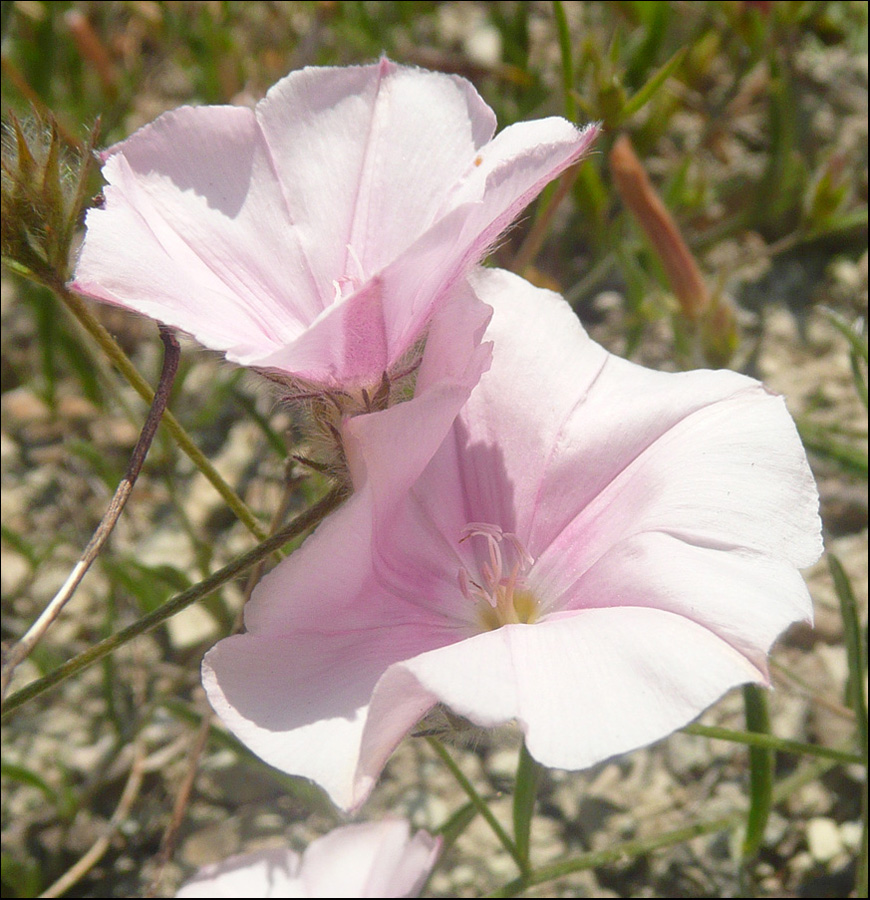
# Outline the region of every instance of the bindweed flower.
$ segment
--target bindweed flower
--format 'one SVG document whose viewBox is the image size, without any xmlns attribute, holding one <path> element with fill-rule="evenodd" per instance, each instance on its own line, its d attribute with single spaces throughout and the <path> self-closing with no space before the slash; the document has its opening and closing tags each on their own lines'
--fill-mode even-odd
<svg viewBox="0 0 870 900">
<path fill-rule="evenodd" d="M 393 898 L 418 896 L 438 856 L 442 841 L 421 830 L 411 837 L 409 823 L 401 819 L 342 826 L 312 842 L 301 856 L 291 850 L 280 848 L 244 854 L 205 867 L 176 893 L 177 898 Z"/>
<path fill-rule="evenodd" d="M 413 450 L 427 426 L 410 420 L 413 403 L 348 421 L 348 454 L 357 491 L 347 504 L 261 582 L 246 609 L 247 633 L 222 640 L 204 659 L 203 678 L 211 703 L 230 729 L 258 755 L 282 770 L 315 779 L 342 808 L 355 809 L 366 799 L 394 747 L 437 703 L 485 728 L 516 720 L 532 756 L 544 765 L 575 770 L 659 739 L 687 723 L 736 684 L 768 682 L 766 653 L 787 624 L 812 617 L 810 596 L 797 569 L 814 563 L 821 549 L 818 496 L 798 434 L 782 400 L 751 379 L 730 371 L 656 372 L 619 359 L 591 341 L 564 299 L 499 270 L 480 270 L 472 280 L 479 297 L 495 309 L 485 336 L 493 341 L 493 360 L 431 460 Z"/>
<path fill-rule="evenodd" d="M 383 59 L 375 65 L 340 68 L 305 68 L 276 83 L 254 109 L 229 106 L 186 107 L 167 113 L 102 154 L 106 208 L 89 212 L 85 239 L 71 287 L 81 294 L 132 309 L 185 331 L 234 362 L 269 372 L 286 386 L 289 395 L 331 391 L 354 412 L 366 411 L 396 372 L 405 371 L 430 318 L 504 230 L 545 184 L 581 157 L 595 138 L 595 126 L 582 130 L 558 117 L 514 124 L 494 137 L 495 116 L 470 83 L 459 77 L 407 67 Z"/>
</svg>

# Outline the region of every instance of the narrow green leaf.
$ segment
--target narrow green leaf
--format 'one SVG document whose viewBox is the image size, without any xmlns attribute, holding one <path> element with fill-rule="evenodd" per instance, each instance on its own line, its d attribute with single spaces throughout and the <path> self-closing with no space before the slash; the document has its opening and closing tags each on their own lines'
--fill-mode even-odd
<svg viewBox="0 0 870 900">
<path fill-rule="evenodd" d="M 13 0 L 3 0 L 0 3 L 0 37 L 5 37 L 7 29 L 13 13 L 15 4 L 14 4 Z"/>
<path fill-rule="evenodd" d="M 834 761 L 845 764 L 861 764 L 861 758 L 856 754 L 840 749 L 808 744 L 781 738 L 771 734 L 735 731 L 715 726 L 708 726 L 696 723 L 683 727 L 682 731 L 689 734 L 771 749 L 782 752 L 808 756 Z"/>
<path fill-rule="evenodd" d="M 859 751 L 866 767 L 868 763 L 868 717 L 867 702 L 864 693 L 864 683 L 867 667 L 857 602 L 848 576 L 840 561 L 834 554 L 829 552 L 827 556 L 829 567 L 840 604 L 849 669 L 849 702 L 856 715 L 859 741 Z"/>
<path fill-rule="evenodd" d="M 818 455 L 836 462 L 845 470 L 864 478 L 868 478 L 868 453 L 860 447 L 844 443 L 835 439 L 822 427 L 806 421 L 797 421 L 798 430 L 805 447 Z"/>
<path fill-rule="evenodd" d="M 653 74 L 647 83 L 628 99 L 621 110 L 620 121 L 625 121 L 641 109 L 655 94 L 664 83 L 682 63 L 688 48 L 684 47 L 679 50 L 658 70 Z"/>
<path fill-rule="evenodd" d="M 861 368 L 861 362 L 853 351 L 850 355 L 850 365 L 852 372 L 855 389 L 866 410 L 868 407 L 868 388 L 866 379 L 864 373 Z"/>
<path fill-rule="evenodd" d="M 59 794 L 41 776 L 24 766 L 14 764 L 3 761 L 0 765 L 0 773 L 4 777 L 35 788 L 41 792 L 50 803 L 57 803 Z"/>
<path fill-rule="evenodd" d="M 6 524 L 0 523 L 0 535 L 10 546 L 14 550 L 24 557 L 33 569 L 37 567 L 41 559 L 41 555 L 33 544 L 17 532 L 12 529 Z"/>
<path fill-rule="evenodd" d="M 866 651 L 862 637 L 860 620 L 857 603 L 850 580 L 838 558 L 830 551 L 827 557 L 835 588 L 840 604 L 849 669 L 848 692 L 850 702 L 856 714 L 859 748 L 865 770 L 865 788 L 862 794 L 862 834 L 857 863 L 855 897 L 866 897 L 868 892 L 868 834 L 870 830 L 870 814 L 866 784 L 866 776 L 868 764 L 868 713 L 864 685 L 867 669 Z"/>
<path fill-rule="evenodd" d="M 181 571 L 169 565 L 150 566 L 143 564 L 128 556 L 117 558 L 104 556 L 99 558 L 102 566 L 111 577 L 113 583 L 136 600 L 141 613 L 148 614 L 158 609 L 166 600 L 166 595 L 187 590 L 191 587 L 189 578 Z"/>
<path fill-rule="evenodd" d="M 670 3 L 665 0 L 654 0 L 654 2 L 643 2 L 635 4 L 634 8 L 643 26 L 632 33 L 632 38 L 640 37 L 640 41 L 636 43 L 636 48 L 631 52 L 627 67 L 625 81 L 632 86 L 643 83 L 643 78 L 652 66 L 667 36 L 669 22 L 674 12 Z"/>
<path fill-rule="evenodd" d="M 256 407 L 255 400 L 247 394 L 239 390 L 233 385 L 231 389 L 231 395 L 235 403 L 242 407 L 263 433 L 268 443 L 279 459 L 285 458 L 288 453 L 288 447 L 286 441 L 272 427 L 268 420 Z"/>
<path fill-rule="evenodd" d="M 0 875 L 4 890 L 4 897 L 6 891 L 11 890 L 16 897 L 36 897 L 40 895 L 44 882 L 41 868 L 38 861 L 28 858 L 22 860 L 18 856 L 11 853 L 3 853 L 0 857 Z M 8 6 L 12 6 L 11 1 Z"/>
<path fill-rule="evenodd" d="M 123 476 L 123 471 L 102 451 L 88 441 L 75 439 L 70 439 L 64 443 L 65 450 L 72 456 L 81 459 L 112 493 Z"/>
<path fill-rule="evenodd" d="M 825 236 L 856 230 L 861 228 L 866 229 L 868 224 L 868 208 L 864 207 L 836 214 L 828 218 L 820 225 L 807 232 L 807 239 L 812 240 Z"/>
<path fill-rule="evenodd" d="M 452 814 L 443 824 L 436 829 L 436 833 L 442 837 L 445 849 L 455 843 L 468 826 L 476 817 L 478 812 L 474 804 L 469 801 Z"/>
<path fill-rule="evenodd" d="M 868 341 L 867 336 L 859 331 L 843 316 L 834 310 L 827 307 L 821 307 L 820 310 L 827 320 L 847 339 L 853 352 L 859 356 L 864 362 L 868 364 Z"/>
</svg>

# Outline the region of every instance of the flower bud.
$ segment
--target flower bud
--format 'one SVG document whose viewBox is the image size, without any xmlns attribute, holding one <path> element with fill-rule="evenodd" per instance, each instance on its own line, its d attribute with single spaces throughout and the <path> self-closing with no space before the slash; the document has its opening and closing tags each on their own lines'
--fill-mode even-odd
<svg viewBox="0 0 870 900">
<path fill-rule="evenodd" d="M 11 133 L 4 135 L 2 162 L 2 257 L 22 274 L 48 284 L 62 283 L 67 280 L 70 246 L 84 206 L 96 132 L 96 127 L 84 146 L 74 147 L 64 140 L 54 119 L 35 118 L 31 123 L 23 125 L 16 117 L 11 116 Z"/>
</svg>

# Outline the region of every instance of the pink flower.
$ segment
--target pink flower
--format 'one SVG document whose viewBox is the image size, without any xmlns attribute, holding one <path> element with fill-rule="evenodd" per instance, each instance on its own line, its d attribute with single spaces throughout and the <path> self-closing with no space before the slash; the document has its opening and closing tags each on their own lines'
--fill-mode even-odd
<svg viewBox="0 0 870 900">
<path fill-rule="evenodd" d="M 132 309 L 189 332 L 206 347 L 224 352 L 230 360 L 329 387 L 374 386 L 417 341 L 435 309 L 545 184 L 584 155 L 598 129 L 579 130 L 561 117 L 515 124 L 494 137 L 495 117 L 469 82 L 459 77 L 400 66 L 383 58 L 378 64 L 359 67 L 302 69 L 279 81 L 254 109 L 228 106 L 185 107 L 169 112 L 103 154 L 106 204 L 88 213 L 87 233 L 71 287 L 82 294 Z"/>
<path fill-rule="evenodd" d="M 411 452 L 426 423 L 408 427 L 413 403 L 347 422 L 349 460 L 357 493 L 300 548 L 262 580 L 246 610 L 247 633 L 223 640 L 205 656 L 202 675 L 211 703 L 231 730 L 261 757 L 282 770 L 317 780 L 341 808 L 354 809 L 365 800 L 392 751 L 421 718 L 438 703 L 484 727 L 516 720 L 532 755 L 544 765 L 575 770 L 654 741 L 687 723 L 736 684 L 768 681 L 766 655 L 787 624 L 812 617 L 811 601 L 798 569 L 814 562 L 821 550 L 817 492 L 798 436 L 784 404 L 756 381 L 729 371 L 655 372 L 614 357 L 590 340 L 563 299 L 504 271 L 480 270 L 472 279 L 478 295 L 495 309 L 486 337 L 494 341 L 493 362 L 430 462 Z"/>
<path fill-rule="evenodd" d="M 244 854 L 205 867 L 175 895 L 179 898 L 392 898 L 417 896 L 436 861 L 442 841 L 420 830 L 411 839 L 409 825 L 404 819 L 342 826 L 312 842 L 302 855 L 282 848 Z"/>
</svg>

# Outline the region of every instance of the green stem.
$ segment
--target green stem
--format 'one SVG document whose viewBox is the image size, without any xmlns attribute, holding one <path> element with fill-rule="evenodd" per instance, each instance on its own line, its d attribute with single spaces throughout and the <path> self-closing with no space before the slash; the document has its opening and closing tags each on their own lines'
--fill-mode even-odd
<svg viewBox="0 0 870 900">
<path fill-rule="evenodd" d="M 769 734 L 741 732 L 713 726 L 707 726 L 695 723 L 684 727 L 683 732 L 694 735 L 772 749 L 783 752 L 812 756 L 846 764 L 862 764 L 861 757 L 853 753 L 839 749 L 812 745 L 780 738 Z"/>
<path fill-rule="evenodd" d="M 56 282 L 49 285 L 84 329 L 90 334 L 136 392 L 150 405 L 153 399 L 153 390 L 111 335 L 90 311 L 82 299 L 68 290 L 64 284 Z M 267 532 L 259 523 L 243 501 L 196 445 L 173 414 L 167 410 L 162 418 L 162 422 L 184 453 L 188 456 L 196 468 L 207 478 L 236 516 L 254 536 L 261 540 L 267 538 Z"/>
<path fill-rule="evenodd" d="M 609 865 L 623 860 L 645 855 L 655 850 L 685 842 L 697 837 L 722 831 L 735 827 L 744 816 L 741 812 L 710 821 L 696 823 L 655 837 L 628 841 L 603 850 L 590 853 L 537 869 L 527 877 L 521 877 L 488 895 L 492 897 L 508 897 L 515 896 L 532 886 L 537 885 L 578 872 Z"/>
<path fill-rule="evenodd" d="M 772 806 L 772 793 L 774 781 L 774 749 L 767 747 L 749 746 L 750 776 L 749 792 L 750 802 L 745 833 L 742 849 L 742 858 L 744 865 L 755 858 L 762 844 L 766 827 Z M 770 720 L 766 696 L 758 685 L 748 683 L 743 689 L 746 723 L 750 733 L 770 735 Z"/>
<path fill-rule="evenodd" d="M 525 863 L 521 870 L 525 873 L 529 873 L 531 824 L 533 819 L 538 785 L 542 768 L 529 754 L 524 740 L 520 752 L 515 784 L 513 810 L 514 837 L 518 853 Z"/>
<path fill-rule="evenodd" d="M 205 597 L 314 526 L 339 505 L 345 495 L 344 488 L 335 488 L 315 505 L 299 515 L 283 529 L 201 582 L 173 598 L 152 613 L 141 618 L 128 627 L 96 644 L 51 672 L 10 696 L 3 705 L 3 719 L 20 706 L 103 658 L 121 646 L 158 626 L 194 602 Z"/>
<path fill-rule="evenodd" d="M 745 819 L 746 811 L 738 810 L 730 814 L 713 820 L 697 822 L 679 829 L 652 837 L 632 840 L 570 859 L 548 865 L 534 871 L 529 875 L 518 878 L 486 896 L 493 897 L 510 897 L 518 895 L 531 886 L 538 885 L 579 872 L 646 855 L 656 850 L 682 843 L 697 837 L 738 828 Z M 831 760 L 815 760 L 802 770 L 779 783 L 774 791 L 774 801 L 779 802 L 791 795 L 805 785 L 817 779 L 836 764 Z"/>
<path fill-rule="evenodd" d="M 425 739 L 450 771 L 477 810 L 486 821 L 504 847 L 514 860 L 521 872 L 527 871 L 527 865 L 520 855 L 515 844 L 495 817 L 486 802 L 480 795 L 449 754 L 441 742 L 430 736 Z"/>
</svg>

